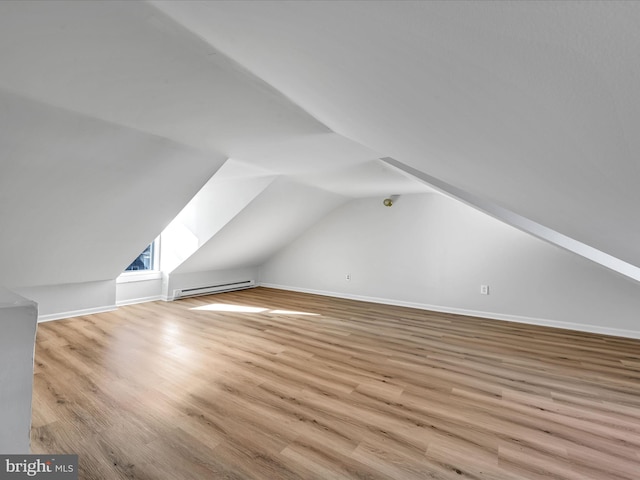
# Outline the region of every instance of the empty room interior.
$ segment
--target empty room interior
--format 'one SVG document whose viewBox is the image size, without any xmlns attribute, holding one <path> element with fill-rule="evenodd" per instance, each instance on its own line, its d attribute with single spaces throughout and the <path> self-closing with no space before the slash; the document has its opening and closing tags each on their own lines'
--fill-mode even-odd
<svg viewBox="0 0 640 480">
<path fill-rule="evenodd" d="M 0 1 L 0 455 L 77 455 L 79 479 L 266 479 L 511 479 L 638 480 L 640 466 L 640 2 L 381 1 L 71 1 Z"/>
</svg>

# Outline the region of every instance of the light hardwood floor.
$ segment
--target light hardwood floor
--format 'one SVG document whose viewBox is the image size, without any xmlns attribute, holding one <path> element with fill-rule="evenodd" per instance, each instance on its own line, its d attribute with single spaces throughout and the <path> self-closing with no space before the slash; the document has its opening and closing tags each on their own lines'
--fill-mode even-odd
<svg viewBox="0 0 640 480">
<path fill-rule="evenodd" d="M 640 479 L 640 341 L 415 310 L 262 288 L 250 290 L 171 302 L 158 302 L 124 307 L 112 312 L 40 324 L 37 337 L 32 440 L 33 453 L 79 453 L 81 479 L 471 479 Z"/>
</svg>

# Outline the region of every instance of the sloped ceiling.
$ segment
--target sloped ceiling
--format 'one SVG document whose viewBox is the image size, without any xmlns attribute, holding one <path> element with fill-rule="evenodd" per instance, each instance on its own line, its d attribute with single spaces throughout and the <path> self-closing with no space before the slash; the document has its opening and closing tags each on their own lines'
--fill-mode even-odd
<svg viewBox="0 0 640 480">
<path fill-rule="evenodd" d="M 289 159 L 296 173 L 313 171 L 300 166 L 307 160 L 299 153 L 301 140 L 312 138 L 317 149 L 324 143 L 348 145 L 350 165 L 376 157 L 370 151 L 349 140 L 340 141 L 330 130 L 280 94 L 153 7 L 143 2 L 0 2 L 0 221 L 0 284 L 15 287 L 59 284 L 114 279 L 162 231 L 234 151 L 261 152 L 291 143 L 297 150 Z M 313 164 L 325 165 L 316 154 Z"/>
<path fill-rule="evenodd" d="M 389 156 L 447 183 L 631 263 L 640 266 L 639 182 L 640 121 L 638 3 L 558 2 L 145 2 L 123 1 L 86 2 L 52 1 L 0 1 L 0 187 L 3 233 L 0 239 L 1 282 L 11 286 L 75 282 L 113 278 L 159 233 L 229 157 L 293 180 L 298 203 L 314 200 L 318 188 L 339 198 L 427 191 L 424 185 L 399 176 L 376 159 Z M 246 234 L 247 212 L 234 226 Z M 269 205 L 277 200 L 265 194 Z"/>
<path fill-rule="evenodd" d="M 272 183 L 252 201 L 217 234 L 208 241 L 172 273 L 179 274 L 201 271 L 212 271 L 259 265 L 263 263 L 285 245 L 291 242 L 326 214 L 345 201 L 345 197 L 289 180 L 285 177 L 280 177 Z M 305 201 L 299 202 L 302 197 Z"/>
<path fill-rule="evenodd" d="M 271 85 L 337 133 L 475 195 L 635 265 L 640 266 L 640 224 L 638 214 L 640 202 L 640 136 L 636 131 L 640 122 L 640 63 L 637 56 L 640 51 L 640 5 L 636 2 L 410 2 L 157 2 L 153 4 Z"/>
<path fill-rule="evenodd" d="M 227 155 L 236 148 L 290 139 L 297 135 L 327 132 L 327 128 L 257 78 L 249 74 L 190 32 L 145 3 L 124 1 L 86 2 L 54 1 L 0 2 L 0 58 L 3 63 L 0 88 L 76 112 L 163 137 L 206 151 L 217 151 Z"/>
<path fill-rule="evenodd" d="M 0 91 L 0 220 L 2 227 L 0 235 L 0 284 L 14 287 L 74 283 L 115 278 L 160 231 L 225 160 L 220 154 L 205 153 L 170 141 Z M 147 174 L 152 168 L 154 176 Z"/>
</svg>

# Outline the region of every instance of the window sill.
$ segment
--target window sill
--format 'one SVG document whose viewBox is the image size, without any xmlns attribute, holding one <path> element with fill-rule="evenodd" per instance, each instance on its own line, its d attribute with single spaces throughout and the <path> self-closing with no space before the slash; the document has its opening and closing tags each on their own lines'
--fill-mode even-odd
<svg viewBox="0 0 640 480">
<path fill-rule="evenodd" d="M 140 282 L 143 281 L 157 280 L 162 278 L 162 271 L 129 271 L 123 273 L 117 277 L 116 282 L 117 284 L 122 283 Z"/>
</svg>

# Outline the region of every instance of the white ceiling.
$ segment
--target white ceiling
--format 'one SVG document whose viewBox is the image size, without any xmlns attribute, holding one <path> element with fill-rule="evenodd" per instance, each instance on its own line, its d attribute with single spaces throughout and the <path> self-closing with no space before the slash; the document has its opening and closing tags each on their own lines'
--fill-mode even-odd
<svg viewBox="0 0 640 480">
<path fill-rule="evenodd" d="M 180 274 L 202 271 L 217 271 L 249 266 L 261 265 L 284 246 L 294 240 L 326 214 L 344 202 L 344 197 L 282 178 L 279 178 L 271 184 L 252 201 L 221 230 L 171 273 Z M 304 202 L 299 201 L 304 197 Z"/>
<path fill-rule="evenodd" d="M 74 283 L 112 279 L 118 276 L 180 210 L 225 161 L 225 157 L 199 151 L 171 141 L 6 93 L 0 90 L 0 284 L 14 287 Z"/>
<path fill-rule="evenodd" d="M 153 4 L 288 97 L 335 132 L 469 192 L 636 265 L 640 265 L 640 188 L 640 135 L 636 132 L 640 123 L 640 6 L 639 2 L 408 2 L 199 2 L 157 2 Z"/>
<path fill-rule="evenodd" d="M 327 191 L 326 206 L 335 193 L 342 198 L 430 191 L 422 183 L 401 175 L 377 159 L 389 156 L 451 185 L 640 267 L 639 181 L 640 69 L 640 3 L 601 2 L 418 2 L 116 1 L 88 2 L 0 1 L 0 187 L 2 221 L 20 231 L 0 239 L 0 256 L 8 279 L 20 276 L 22 285 L 113 278 L 176 214 L 221 165 L 229 157 L 266 173 L 288 177 L 286 190 L 310 201 Z M 36 252 L 42 268 L 20 274 L 20 267 L 39 244 L 21 241 L 22 237 L 44 231 L 63 254 L 58 260 Z M 75 253 L 97 243 L 105 254 L 90 274 L 81 266 L 66 270 Z M 273 192 L 251 208 L 268 210 L 278 200 Z M 154 172 L 139 188 L 132 180 L 143 172 Z M 249 215 L 241 216 L 235 226 L 246 233 Z M 25 217 L 35 226 L 24 229 Z"/>
</svg>

